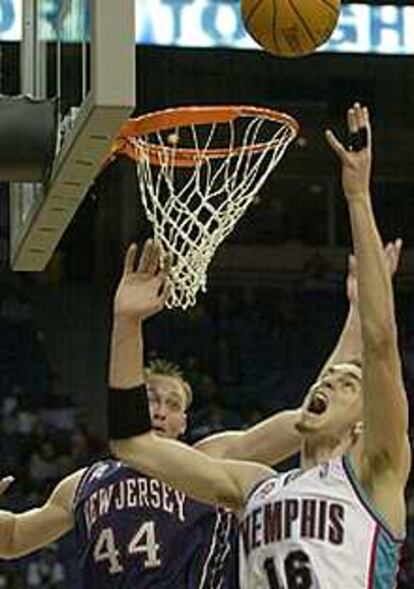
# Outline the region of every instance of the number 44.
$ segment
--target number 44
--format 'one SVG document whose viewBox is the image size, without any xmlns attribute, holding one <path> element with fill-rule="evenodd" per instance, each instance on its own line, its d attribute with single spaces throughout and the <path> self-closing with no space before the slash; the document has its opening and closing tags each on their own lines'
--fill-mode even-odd
<svg viewBox="0 0 414 589">
<path fill-rule="evenodd" d="M 127 549 L 128 555 L 145 554 L 145 559 L 143 563 L 145 568 L 155 568 L 161 566 L 161 561 L 158 556 L 160 545 L 156 542 L 155 525 L 153 521 L 146 521 L 140 527 L 129 542 Z M 123 568 L 120 550 L 117 548 L 113 531 L 111 527 L 107 527 L 101 530 L 93 551 L 93 555 L 95 562 L 107 562 L 109 566 L 108 571 L 111 574 L 117 574 L 123 572 Z"/>
</svg>

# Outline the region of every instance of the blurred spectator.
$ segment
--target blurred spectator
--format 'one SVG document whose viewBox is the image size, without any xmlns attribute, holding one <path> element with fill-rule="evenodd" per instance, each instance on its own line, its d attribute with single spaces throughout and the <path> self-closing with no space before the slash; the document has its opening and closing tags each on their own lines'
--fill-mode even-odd
<svg viewBox="0 0 414 589">
<path fill-rule="evenodd" d="M 28 300 L 20 294 L 17 294 L 9 290 L 7 294 L 2 300 L 0 306 L 0 317 L 13 322 L 29 322 L 31 318 L 31 306 Z"/>
<path fill-rule="evenodd" d="M 221 431 L 226 428 L 223 409 L 218 404 L 210 404 L 200 413 L 194 421 L 194 424 L 191 429 L 190 438 L 191 442 L 193 443 L 198 440 L 206 437 L 214 433 Z"/>
<path fill-rule="evenodd" d="M 47 484 L 57 479 L 58 475 L 58 470 L 56 462 L 56 453 L 51 441 L 45 441 L 40 446 L 31 456 L 29 463 L 29 472 L 32 480 L 38 489 L 43 489 Z"/>
<path fill-rule="evenodd" d="M 65 589 L 66 586 L 65 581 L 66 577 L 64 568 L 58 557 L 58 548 L 57 544 L 51 544 L 40 552 L 38 558 L 29 564 L 26 577 L 27 583 L 27 587 L 31 589 Z"/>
<path fill-rule="evenodd" d="M 10 570 L 5 570 L 0 572 L 0 589 L 26 589 L 26 585 L 24 579 L 19 570 L 12 570 L 8 569 Z"/>
<path fill-rule="evenodd" d="M 98 437 L 93 435 L 87 428 L 85 425 L 78 424 L 72 434 L 70 441 L 70 454 L 75 470 L 90 464 L 93 461 L 100 458 L 104 450 L 104 445 Z"/>
<path fill-rule="evenodd" d="M 57 370 L 53 369 L 51 372 L 50 385 L 49 391 L 46 395 L 42 403 L 42 408 L 41 412 L 43 421 L 45 425 L 57 429 L 67 431 L 73 430 L 75 426 L 75 419 L 76 413 L 70 398 L 62 393 L 60 376 Z"/>
<path fill-rule="evenodd" d="M 413 545 L 408 542 L 403 546 L 401 555 L 399 576 L 398 577 L 398 585 L 397 589 L 412 589 L 414 586 L 414 570 L 413 566 L 414 564 L 412 554 Z"/>
</svg>

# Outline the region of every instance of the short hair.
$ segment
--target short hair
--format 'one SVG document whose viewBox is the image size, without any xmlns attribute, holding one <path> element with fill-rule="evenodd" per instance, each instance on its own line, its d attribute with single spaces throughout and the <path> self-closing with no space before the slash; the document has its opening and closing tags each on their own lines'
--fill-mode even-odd
<svg viewBox="0 0 414 589">
<path fill-rule="evenodd" d="M 147 378 L 154 375 L 168 376 L 179 381 L 185 393 L 186 399 L 186 409 L 189 408 L 193 400 L 193 394 L 191 386 L 184 377 L 183 372 L 180 367 L 172 362 L 159 358 L 150 361 L 144 370 L 145 376 Z"/>
<path fill-rule="evenodd" d="M 362 370 L 362 363 L 361 359 L 357 358 L 352 358 L 343 362 L 344 363 L 353 365 Z"/>
<path fill-rule="evenodd" d="M 338 366 L 344 365 L 345 364 L 353 366 L 357 368 L 362 372 L 362 361 L 358 357 L 354 357 L 352 358 L 346 359 L 334 362 L 333 364 L 329 364 L 326 368 L 325 367 L 318 377 L 318 379 L 320 378 L 328 371 L 332 368 Z"/>
<path fill-rule="evenodd" d="M 353 357 L 342 361 L 336 362 L 332 365 L 334 366 L 343 365 L 349 365 L 359 369 L 360 370 L 362 374 L 362 363 L 361 359 L 357 357 Z"/>
</svg>

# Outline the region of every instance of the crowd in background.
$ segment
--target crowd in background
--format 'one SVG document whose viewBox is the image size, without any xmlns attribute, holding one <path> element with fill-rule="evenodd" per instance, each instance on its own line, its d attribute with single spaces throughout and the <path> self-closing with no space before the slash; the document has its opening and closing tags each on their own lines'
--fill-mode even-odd
<svg viewBox="0 0 414 589">
<path fill-rule="evenodd" d="M 335 344 L 346 312 L 342 285 L 334 283 L 323 286 L 310 279 L 266 289 L 230 288 L 212 288 L 210 295 L 188 312 L 169 311 L 153 319 L 146 327 L 145 335 L 147 359 L 163 357 L 180 364 L 193 387 L 195 395 L 187 441 L 192 442 L 213 432 L 229 428 L 245 428 L 277 410 L 298 405 L 304 391 Z M 3 298 L 0 310 L 0 419 L 1 475 L 12 473 L 17 480 L 1 501 L 2 507 L 19 511 L 37 505 L 45 499 L 55 483 L 67 474 L 92 462 L 106 452 L 105 442 L 97 431 L 92 431 L 87 413 L 62 392 L 58 367 L 51 365 L 48 355 L 48 343 L 40 326 L 35 324 L 28 302 L 10 293 Z M 0 589 L 21 589 L 25 588 L 58 589 L 77 589 L 75 538 L 70 533 L 64 540 L 16 563 L 0 562 Z M 398 292 L 399 321 L 406 383 L 412 409 L 411 395 L 414 390 L 414 294 Z M 410 557 L 414 552 L 414 487 L 412 482 L 407 494 L 409 521 L 407 542 L 403 550 L 399 589 L 411 589 L 414 585 L 414 563 Z"/>
</svg>

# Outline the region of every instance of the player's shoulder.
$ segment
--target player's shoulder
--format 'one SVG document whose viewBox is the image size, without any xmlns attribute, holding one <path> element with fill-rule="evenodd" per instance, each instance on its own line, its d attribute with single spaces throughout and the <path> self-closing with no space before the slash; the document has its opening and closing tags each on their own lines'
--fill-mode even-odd
<svg viewBox="0 0 414 589">
<path fill-rule="evenodd" d="M 105 480 L 116 473 L 123 468 L 123 465 L 119 462 L 109 457 L 94 462 L 88 466 L 76 472 L 73 480 L 74 482 L 74 490 L 73 501 L 74 507 L 80 501 L 84 493 L 89 493 L 92 487 L 97 487 Z"/>
<path fill-rule="evenodd" d="M 285 486 L 294 481 L 304 473 L 300 468 L 295 468 L 288 471 L 280 471 L 273 469 L 268 475 L 254 485 L 250 491 L 249 495 L 248 502 L 253 501 L 253 502 L 265 500 L 268 496 L 273 495 L 283 489 Z"/>
<path fill-rule="evenodd" d="M 246 503 L 253 501 L 262 500 L 282 487 L 283 483 L 284 473 L 272 469 L 272 471 L 266 476 L 256 482 L 251 488 Z"/>
<path fill-rule="evenodd" d="M 62 508 L 66 511 L 70 512 L 72 509 L 78 487 L 87 469 L 86 468 L 82 468 L 66 476 L 55 486 L 46 504 L 56 506 L 54 507 Z"/>
</svg>

